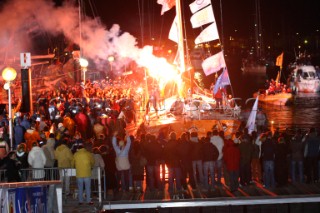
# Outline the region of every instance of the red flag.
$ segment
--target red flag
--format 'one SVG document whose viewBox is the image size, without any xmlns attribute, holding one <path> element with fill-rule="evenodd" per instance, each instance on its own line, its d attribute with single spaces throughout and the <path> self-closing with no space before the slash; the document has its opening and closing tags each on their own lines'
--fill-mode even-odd
<svg viewBox="0 0 320 213">
<path fill-rule="evenodd" d="M 175 0 L 157 0 L 157 3 L 162 5 L 161 15 L 163 15 L 166 11 L 170 10 L 174 5 L 175 7 Z"/>
</svg>

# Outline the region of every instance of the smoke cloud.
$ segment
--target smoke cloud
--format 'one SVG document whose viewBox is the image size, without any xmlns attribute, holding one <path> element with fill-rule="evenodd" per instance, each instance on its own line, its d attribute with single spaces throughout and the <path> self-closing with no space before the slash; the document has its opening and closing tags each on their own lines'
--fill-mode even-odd
<svg viewBox="0 0 320 213">
<path fill-rule="evenodd" d="M 54 3 L 46 0 L 34 0 L 30 1 L 20 0 L 11 0 L 1 8 L 0 17 L 1 28 L 0 33 L 0 61 L 6 62 L 10 58 L 14 57 L 18 58 L 20 52 L 29 52 L 33 45 L 32 38 L 39 35 L 49 33 L 47 34 L 58 35 L 63 33 L 65 37 L 74 43 L 80 45 L 84 57 L 93 60 L 96 64 L 105 63 L 109 55 L 113 55 L 116 59 L 121 58 L 138 61 L 141 50 L 137 46 L 137 41 L 132 35 L 126 32 L 121 32 L 119 25 L 115 24 L 109 29 L 96 19 L 88 17 L 82 18 L 81 25 L 79 19 L 79 8 L 71 2 L 66 2 L 63 6 L 55 7 Z M 129 60 L 115 60 L 113 66 L 116 68 L 121 66 Z M 80 40 L 80 30 L 82 35 Z"/>
</svg>

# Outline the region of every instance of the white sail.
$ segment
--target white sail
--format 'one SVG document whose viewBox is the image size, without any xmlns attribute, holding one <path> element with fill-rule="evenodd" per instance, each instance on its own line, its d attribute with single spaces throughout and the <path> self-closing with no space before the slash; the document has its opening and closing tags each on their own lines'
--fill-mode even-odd
<svg viewBox="0 0 320 213">
<path fill-rule="evenodd" d="M 256 118 L 258 107 L 259 94 L 256 98 L 256 99 L 251 112 L 247 121 L 246 128 L 248 128 L 248 131 L 250 135 L 254 130 L 255 132 L 255 126 Z"/>
</svg>

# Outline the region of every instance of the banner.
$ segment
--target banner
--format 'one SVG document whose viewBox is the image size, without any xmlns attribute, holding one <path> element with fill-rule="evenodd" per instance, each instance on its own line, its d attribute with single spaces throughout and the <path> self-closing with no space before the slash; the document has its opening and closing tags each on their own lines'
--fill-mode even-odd
<svg viewBox="0 0 320 213">
<path fill-rule="evenodd" d="M 157 3 L 162 5 L 161 15 L 162 15 L 167 11 L 168 11 L 173 7 L 175 6 L 175 0 L 157 0 Z"/>
<path fill-rule="evenodd" d="M 226 67 L 226 64 L 224 58 L 223 51 L 222 51 L 218 53 L 212 56 L 211 56 L 203 61 L 202 66 L 204 72 L 206 76 L 207 76 L 214 73 L 218 71 L 222 68 Z"/>
<path fill-rule="evenodd" d="M 195 0 L 194 2 L 189 5 L 190 9 L 192 13 L 193 14 L 198 11 L 207 6 L 210 4 L 211 4 L 211 0 Z"/>
<path fill-rule="evenodd" d="M 256 99 L 251 112 L 248 119 L 246 126 L 247 129 L 248 127 L 248 133 L 251 134 L 254 130 L 255 132 L 255 125 L 256 117 L 258 108 L 258 104 L 259 94 Z"/>
<path fill-rule="evenodd" d="M 177 16 L 175 16 L 175 17 L 172 24 L 169 32 L 169 36 L 168 36 L 170 40 L 174 41 L 174 42 L 178 43 L 179 39 L 179 31 L 177 19 Z"/>
<path fill-rule="evenodd" d="M 277 66 L 281 67 L 279 68 L 282 69 L 283 61 L 283 52 L 277 57 L 276 62 L 276 66 Z"/>
<path fill-rule="evenodd" d="M 13 208 L 15 209 L 15 212 L 19 212 L 23 213 L 34 212 L 43 213 L 47 212 L 47 198 L 46 187 L 44 186 L 38 186 L 34 187 L 22 188 L 11 189 L 10 188 L 9 193 L 15 194 L 15 200 Z M 10 205 L 13 204 L 11 201 Z"/>
<path fill-rule="evenodd" d="M 197 28 L 203 25 L 213 22 L 215 22 L 214 14 L 213 13 L 212 5 L 211 5 L 199 11 L 192 15 L 190 19 L 191 23 L 193 28 Z"/>
<path fill-rule="evenodd" d="M 195 40 L 195 44 L 199 44 L 202 43 L 219 39 L 218 29 L 217 28 L 216 23 L 212 23 L 212 24 L 205 28 L 198 36 Z"/>
<path fill-rule="evenodd" d="M 226 68 L 225 68 L 221 74 L 218 78 L 216 84 L 215 84 L 213 93 L 215 94 L 217 93 L 219 88 L 222 87 L 226 86 L 227 85 L 231 85 L 228 72 Z"/>
</svg>

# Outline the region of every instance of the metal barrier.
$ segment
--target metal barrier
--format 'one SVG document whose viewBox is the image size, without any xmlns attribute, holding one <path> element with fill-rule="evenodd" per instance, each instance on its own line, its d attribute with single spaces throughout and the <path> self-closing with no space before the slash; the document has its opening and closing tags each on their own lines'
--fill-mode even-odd
<svg viewBox="0 0 320 213">
<path fill-rule="evenodd" d="M 73 198 L 76 199 L 78 194 L 76 178 L 76 172 L 75 168 L 60 168 L 54 167 L 56 168 L 33 168 L 23 169 L 19 170 L 22 182 L 48 181 L 57 180 L 62 180 L 62 191 L 64 198 L 73 195 Z M 105 200 L 106 198 L 106 184 L 105 171 L 98 167 L 94 167 L 92 171 L 93 176 L 92 177 L 91 192 L 92 196 L 97 193 L 100 204 L 102 201 L 102 194 Z M 6 170 L 0 170 L 0 182 L 7 182 L 6 174 Z M 64 201 L 68 201 L 65 198 Z M 101 189 L 103 185 L 103 190 Z"/>
</svg>

